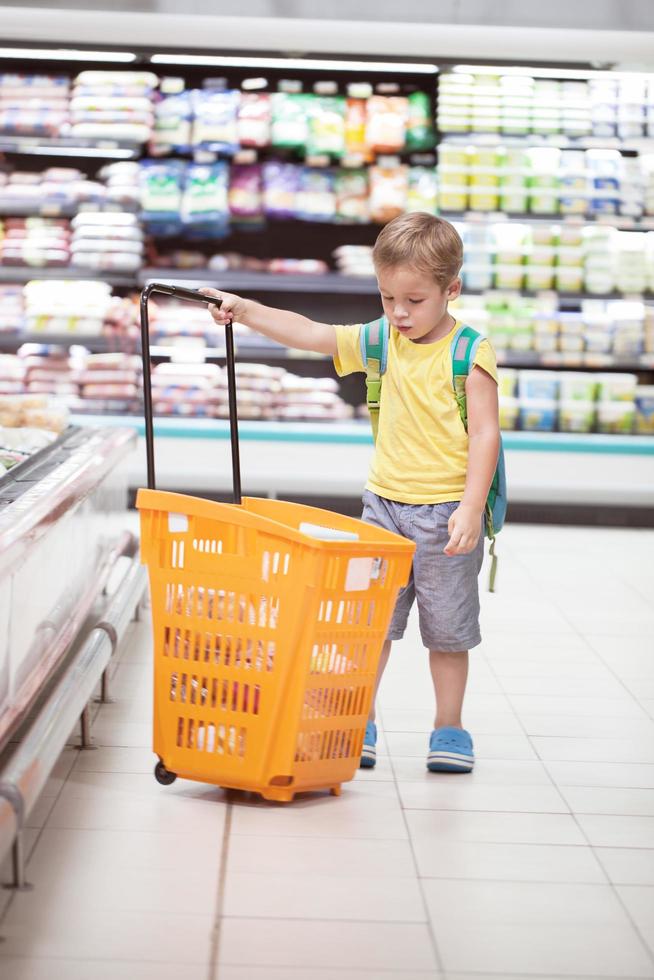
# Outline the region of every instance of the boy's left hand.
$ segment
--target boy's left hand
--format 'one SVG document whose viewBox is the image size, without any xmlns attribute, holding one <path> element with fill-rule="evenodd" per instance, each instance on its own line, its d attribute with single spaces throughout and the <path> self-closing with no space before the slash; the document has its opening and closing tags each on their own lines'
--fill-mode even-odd
<svg viewBox="0 0 654 980">
<path fill-rule="evenodd" d="M 481 531 L 481 513 L 474 508 L 464 504 L 460 504 L 450 517 L 448 523 L 448 531 L 451 537 L 444 549 L 444 553 L 451 556 L 470 553 L 476 547 Z"/>
</svg>

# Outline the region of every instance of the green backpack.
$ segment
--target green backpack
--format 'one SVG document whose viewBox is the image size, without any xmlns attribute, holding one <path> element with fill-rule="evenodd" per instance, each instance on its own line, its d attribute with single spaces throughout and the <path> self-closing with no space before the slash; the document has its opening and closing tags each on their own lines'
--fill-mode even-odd
<svg viewBox="0 0 654 980">
<path fill-rule="evenodd" d="M 363 325 L 360 332 L 360 347 L 362 360 L 366 370 L 367 405 L 370 415 L 374 442 L 377 438 L 383 374 L 386 370 L 390 329 L 389 321 L 385 316 Z M 453 392 L 457 402 L 462 422 L 467 432 L 467 409 L 465 384 L 479 346 L 484 336 L 472 328 L 464 325 L 457 330 L 451 344 Z M 504 452 L 501 439 L 497 465 L 489 491 L 485 508 L 485 532 L 490 541 L 491 568 L 489 582 L 489 591 L 494 592 L 497 564 L 495 546 L 496 534 L 503 528 L 507 507 L 507 497 Z"/>
</svg>

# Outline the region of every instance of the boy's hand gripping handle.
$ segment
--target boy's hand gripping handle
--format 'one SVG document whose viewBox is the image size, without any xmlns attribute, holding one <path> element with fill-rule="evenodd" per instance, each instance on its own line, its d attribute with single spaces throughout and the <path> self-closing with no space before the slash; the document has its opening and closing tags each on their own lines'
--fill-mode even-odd
<svg viewBox="0 0 654 980">
<path fill-rule="evenodd" d="M 220 306 L 221 300 L 190 289 L 162 283 L 151 282 L 142 290 L 140 300 L 141 340 L 141 352 L 143 369 L 144 408 L 147 463 L 147 485 L 149 489 L 155 489 L 154 438 L 150 357 L 150 341 L 148 307 L 148 301 L 151 293 L 159 293 L 189 301 Z M 240 460 L 239 452 L 233 328 L 231 322 L 225 325 L 231 446 L 233 479 L 233 503 L 241 504 Z"/>
</svg>

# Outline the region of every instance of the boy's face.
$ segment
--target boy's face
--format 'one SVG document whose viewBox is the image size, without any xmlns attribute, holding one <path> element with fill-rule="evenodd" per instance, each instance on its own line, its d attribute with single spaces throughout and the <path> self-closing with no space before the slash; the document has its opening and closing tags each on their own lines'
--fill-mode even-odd
<svg viewBox="0 0 654 980">
<path fill-rule="evenodd" d="M 433 279 L 421 272 L 417 272 L 403 265 L 377 269 L 377 276 L 384 312 L 390 322 L 402 334 L 417 343 L 428 343 L 438 340 L 447 335 L 452 325 L 447 312 L 447 303 L 460 295 L 461 281 L 458 277 L 446 289 L 442 289 Z"/>
</svg>

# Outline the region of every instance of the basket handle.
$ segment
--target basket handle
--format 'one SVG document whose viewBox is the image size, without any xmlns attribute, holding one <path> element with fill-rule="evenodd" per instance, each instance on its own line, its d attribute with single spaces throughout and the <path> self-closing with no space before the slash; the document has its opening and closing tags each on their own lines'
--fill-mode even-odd
<svg viewBox="0 0 654 980">
<path fill-rule="evenodd" d="M 220 306 L 221 300 L 190 289 L 162 283 L 151 282 L 142 290 L 140 299 L 141 341 L 141 351 L 143 370 L 144 408 L 147 463 L 147 485 L 149 489 L 155 489 L 154 435 L 153 419 L 150 354 L 150 339 L 148 305 L 149 296 L 153 293 L 159 293 L 189 301 Z M 233 483 L 233 503 L 241 505 L 240 455 L 239 450 L 234 346 L 232 322 L 225 324 L 230 430 Z"/>
</svg>

